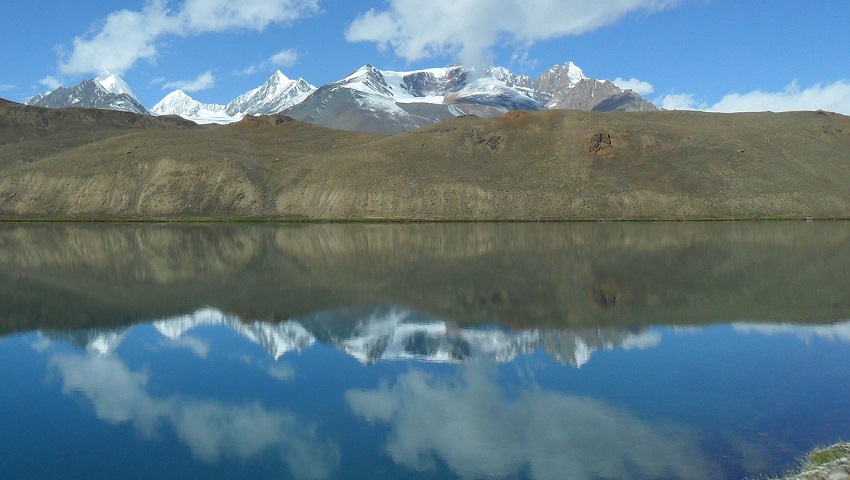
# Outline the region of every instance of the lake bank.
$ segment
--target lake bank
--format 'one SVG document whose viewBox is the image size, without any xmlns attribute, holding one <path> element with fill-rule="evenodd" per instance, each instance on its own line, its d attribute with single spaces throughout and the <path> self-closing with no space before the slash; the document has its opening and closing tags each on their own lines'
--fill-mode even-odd
<svg viewBox="0 0 850 480">
<path fill-rule="evenodd" d="M 798 471 L 787 475 L 776 480 L 845 480 L 850 479 L 850 442 L 845 442 L 841 441 L 829 446 L 815 449 L 810 452 Z"/>
</svg>

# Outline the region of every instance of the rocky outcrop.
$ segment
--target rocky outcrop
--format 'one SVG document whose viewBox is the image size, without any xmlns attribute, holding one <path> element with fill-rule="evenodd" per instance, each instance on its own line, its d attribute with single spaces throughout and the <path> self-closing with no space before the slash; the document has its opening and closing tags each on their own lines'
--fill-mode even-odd
<svg viewBox="0 0 850 480">
<path fill-rule="evenodd" d="M 657 107 L 630 90 L 624 91 L 610 81 L 585 78 L 576 83 L 573 87 L 567 90 L 556 90 L 547 104 L 549 108 L 570 110 L 621 111 L 656 111 Z"/>
</svg>

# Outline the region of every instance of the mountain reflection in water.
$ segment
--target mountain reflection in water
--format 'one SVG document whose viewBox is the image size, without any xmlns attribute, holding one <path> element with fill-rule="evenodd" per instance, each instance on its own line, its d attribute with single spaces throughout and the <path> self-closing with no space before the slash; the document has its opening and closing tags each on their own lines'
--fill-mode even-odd
<svg viewBox="0 0 850 480">
<path fill-rule="evenodd" d="M 154 321 L 153 326 L 162 335 L 179 343 L 191 342 L 183 336 L 193 329 L 204 326 L 223 325 L 247 339 L 263 347 L 273 359 L 277 360 L 289 351 L 300 351 L 318 341 L 336 346 L 362 363 L 371 364 L 379 360 L 412 359 L 435 362 L 462 362 L 472 358 L 502 363 L 511 361 L 521 354 L 528 354 L 541 349 L 557 360 L 579 367 L 587 362 L 594 350 L 615 348 L 644 348 L 658 343 L 659 336 L 643 328 L 633 331 L 610 327 L 593 329 L 557 330 L 526 329 L 514 331 L 495 325 L 460 327 L 442 320 L 395 306 L 377 306 L 373 308 L 350 309 L 343 312 L 328 312 L 278 323 L 247 321 L 212 308 L 205 308 L 192 313 Z M 90 352 L 106 355 L 115 350 L 124 339 L 130 327 L 115 329 L 100 329 L 46 333 L 63 339 Z M 341 316 L 348 318 L 347 322 L 340 324 L 332 320 Z"/>
<path fill-rule="evenodd" d="M 333 478 L 721 479 L 780 473 L 812 446 L 848 436 L 847 401 L 850 396 L 850 291 L 847 224 L 769 224 L 391 225 L 231 226 L 131 225 L 124 226 L 0 225 L 0 409 L 2 478 Z"/>
</svg>

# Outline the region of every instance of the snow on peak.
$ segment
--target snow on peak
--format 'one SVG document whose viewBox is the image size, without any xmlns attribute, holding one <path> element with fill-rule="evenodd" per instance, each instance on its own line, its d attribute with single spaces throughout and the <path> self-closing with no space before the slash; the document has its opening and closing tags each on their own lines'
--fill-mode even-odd
<svg viewBox="0 0 850 480">
<path fill-rule="evenodd" d="M 280 70 L 277 70 L 272 76 L 269 80 L 269 82 L 274 82 L 282 84 L 288 84 L 293 81 Z"/>
<path fill-rule="evenodd" d="M 571 84 L 574 85 L 580 81 L 587 78 L 584 74 L 581 68 L 580 68 L 571 61 L 564 64 L 564 69 L 565 69 Z"/>
<path fill-rule="evenodd" d="M 367 94 L 367 98 L 361 101 L 369 104 L 368 108 L 374 109 L 378 103 L 387 104 L 423 103 L 442 104 L 452 104 L 468 100 L 473 103 L 498 104 L 505 100 L 507 109 L 530 105 L 532 80 L 528 77 L 515 75 L 502 67 L 486 67 L 481 73 L 473 68 L 457 65 L 441 68 L 433 68 L 410 71 L 384 71 L 367 64 L 337 83 L 339 87 L 358 91 Z M 384 110 L 396 112 L 397 106 L 385 106 Z"/>
<path fill-rule="evenodd" d="M 116 94 L 114 95 L 126 94 L 134 99 L 138 100 L 132 90 L 126 82 L 116 74 L 112 74 L 108 72 L 104 72 L 94 80 L 106 93 Z"/>
<path fill-rule="evenodd" d="M 231 116 L 240 118 L 246 114 L 273 114 L 278 113 L 299 103 L 308 97 L 317 88 L 301 78 L 294 81 L 278 70 L 261 86 L 244 93 L 233 100 L 226 107 L 226 113 Z"/>
<path fill-rule="evenodd" d="M 205 104 L 196 100 L 181 90 L 175 90 L 167 95 L 149 111 L 155 115 L 177 115 L 200 124 L 217 123 L 222 124 L 237 121 L 242 117 L 237 118 L 229 116 L 225 113 L 225 106 L 217 104 Z"/>
<path fill-rule="evenodd" d="M 193 114 L 195 110 L 199 109 L 201 104 L 181 90 L 176 90 L 166 95 L 160 102 L 150 109 L 150 112 L 155 115 L 172 115 Z"/>
<path fill-rule="evenodd" d="M 380 74 L 380 72 L 377 68 L 370 64 L 366 64 L 361 67 L 340 81 L 340 83 L 344 83 L 353 81 L 372 75 Z"/>
<path fill-rule="evenodd" d="M 166 102 L 167 101 L 172 103 L 177 102 L 194 101 L 194 99 L 182 90 L 178 89 L 166 95 L 160 103 Z"/>
</svg>

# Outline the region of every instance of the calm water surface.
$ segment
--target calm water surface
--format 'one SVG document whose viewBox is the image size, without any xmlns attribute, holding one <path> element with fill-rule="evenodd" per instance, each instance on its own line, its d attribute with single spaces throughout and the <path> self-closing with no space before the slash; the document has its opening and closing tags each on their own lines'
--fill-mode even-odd
<svg viewBox="0 0 850 480">
<path fill-rule="evenodd" d="M 733 479 L 784 472 L 812 447 L 850 436 L 850 223 L 808 223 L 356 225 L 267 226 L 3 224 L 0 233 L 0 479 L 227 478 L 287 479 L 385 478 L 542 479 Z"/>
</svg>

